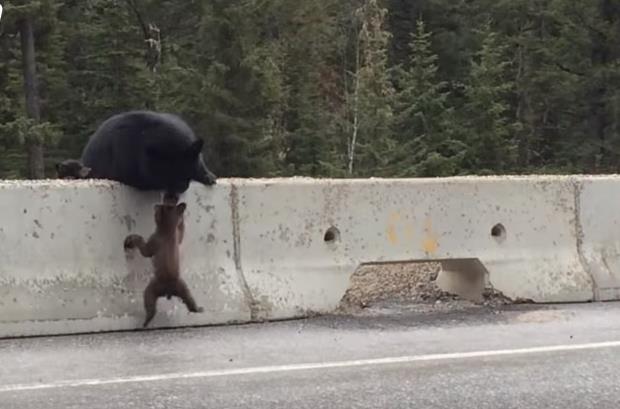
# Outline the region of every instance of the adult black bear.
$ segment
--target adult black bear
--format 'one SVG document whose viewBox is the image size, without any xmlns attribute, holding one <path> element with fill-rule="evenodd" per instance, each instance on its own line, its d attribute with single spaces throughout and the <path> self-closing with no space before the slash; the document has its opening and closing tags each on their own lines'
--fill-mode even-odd
<svg viewBox="0 0 620 409">
<path fill-rule="evenodd" d="M 82 154 L 81 163 L 89 170 L 87 178 L 105 179 L 114 180 L 141 190 L 163 190 L 167 192 L 178 194 L 185 192 L 193 179 L 206 185 L 216 184 L 216 177 L 206 166 L 202 155 L 203 141 L 195 136 L 190 127 L 179 117 L 173 114 L 148 111 L 131 111 L 112 116 L 103 122 L 90 138 Z"/>
</svg>

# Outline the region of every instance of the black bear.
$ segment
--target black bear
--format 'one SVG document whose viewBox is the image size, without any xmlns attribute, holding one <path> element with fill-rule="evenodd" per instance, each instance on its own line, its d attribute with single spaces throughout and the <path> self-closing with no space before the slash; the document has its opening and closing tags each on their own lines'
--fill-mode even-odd
<svg viewBox="0 0 620 409">
<path fill-rule="evenodd" d="M 131 111 L 112 116 L 103 122 L 90 138 L 83 151 L 80 163 L 83 169 L 74 165 L 70 168 L 65 166 L 69 161 L 56 165 L 60 177 L 60 169 L 76 169 L 69 177 L 80 178 L 85 174 L 90 178 L 114 180 L 141 190 L 161 190 L 176 194 L 184 193 L 192 180 L 208 185 L 216 184 L 216 177 L 205 165 L 202 153 L 203 141 L 195 136 L 190 127 L 179 117 L 173 114 L 149 111 Z"/>
</svg>

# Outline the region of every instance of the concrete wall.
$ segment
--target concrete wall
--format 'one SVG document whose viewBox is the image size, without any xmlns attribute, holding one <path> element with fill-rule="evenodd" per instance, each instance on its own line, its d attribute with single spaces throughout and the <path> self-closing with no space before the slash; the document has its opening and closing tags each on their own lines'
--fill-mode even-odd
<svg viewBox="0 0 620 409">
<path fill-rule="evenodd" d="M 0 183 L 0 330 L 0 336 L 6 336 L 128 329 L 139 327 L 144 316 L 142 292 L 151 277 L 150 262 L 132 250 L 126 254 L 123 249 L 123 238 L 131 232 L 148 236 L 154 229 L 153 206 L 161 197 L 157 194 L 139 193 L 127 187 L 103 181 L 93 182 L 75 182 L 46 181 L 37 183 Z M 224 183 L 216 189 L 207 191 L 193 187 L 183 198 L 189 203 L 186 221 L 188 227 L 182 248 L 183 273 L 198 303 L 206 308 L 205 314 L 188 315 L 182 303 L 161 298 L 158 304 L 159 313 L 153 321 L 153 326 L 171 326 L 246 321 L 250 318 L 249 305 L 235 266 L 233 233 L 229 184 Z"/>
<path fill-rule="evenodd" d="M 488 283 L 511 298 L 523 298 L 541 302 L 578 301 L 620 298 L 620 241 L 614 207 L 620 197 L 620 177 L 560 177 L 542 176 L 388 180 L 315 180 L 302 178 L 251 180 L 222 180 L 212 189 L 194 183 L 183 199 L 188 203 L 186 236 L 182 246 L 183 274 L 199 304 L 207 310 L 202 314 L 188 314 L 180 301 L 160 299 L 153 327 L 211 324 L 302 316 L 311 311 L 326 312 L 335 309 L 348 287 L 350 276 L 361 263 L 419 260 L 477 259 L 486 267 Z M 153 230 L 153 205 L 161 199 L 159 194 L 138 192 L 130 188 L 105 181 L 44 181 L 36 182 L 0 182 L 0 336 L 11 336 L 139 328 L 143 319 L 142 292 L 150 277 L 150 262 L 133 251 L 123 252 L 122 241 L 128 233 L 150 234 Z"/>
<path fill-rule="evenodd" d="M 541 302 L 592 300 L 592 279 L 581 263 L 577 249 L 575 215 L 575 184 L 571 178 L 536 177 L 532 178 L 460 178 L 437 180 L 405 180 L 323 181 L 297 180 L 236 182 L 239 199 L 241 257 L 246 280 L 254 298 L 260 301 L 259 315 L 280 318 L 300 314 L 305 310 L 324 310 L 336 307 L 349 283 L 349 276 L 360 263 L 396 261 L 478 258 L 488 270 L 491 285 L 511 298 L 523 298 Z M 332 225 L 340 231 L 340 240 L 335 243 L 325 243 L 324 234 Z M 491 230 L 499 222 L 505 227 L 505 237 L 492 237 Z"/>
<path fill-rule="evenodd" d="M 578 227 L 577 242 L 584 266 L 593 276 L 595 285 L 594 290 L 596 300 L 620 300 L 620 185 L 618 177 L 612 176 L 604 176 L 602 177 L 584 177 L 580 178 L 577 185 Z"/>
</svg>

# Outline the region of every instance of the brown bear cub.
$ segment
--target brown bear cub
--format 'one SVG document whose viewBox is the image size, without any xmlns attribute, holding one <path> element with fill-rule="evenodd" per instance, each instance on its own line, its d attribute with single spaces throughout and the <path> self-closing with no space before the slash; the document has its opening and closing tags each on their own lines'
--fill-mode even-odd
<svg viewBox="0 0 620 409">
<path fill-rule="evenodd" d="M 163 203 L 169 205 L 176 206 L 179 200 L 179 196 L 176 194 L 168 192 L 165 192 L 163 199 Z M 183 240 L 185 228 L 183 214 L 179 223 L 179 238 L 178 243 L 181 244 Z M 167 298 L 170 299 L 170 297 Z"/>
<path fill-rule="evenodd" d="M 142 236 L 135 234 L 127 236 L 124 242 L 125 249 L 138 247 L 142 256 L 152 258 L 154 270 L 154 275 L 144 292 L 144 304 L 146 315 L 143 327 L 146 327 L 156 314 L 156 303 L 158 298 L 165 296 L 169 299 L 173 296 L 179 297 L 191 312 L 197 313 L 205 311 L 202 307 L 197 306 L 186 284 L 180 277 L 179 243 L 182 239 L 184 227 L 183 222 L 183 215 L 186 208 L 186 203 L 172 204 L 173 200 L 164 200 L 164 204 L 155 205 L 155 215 L 156 229 L 146 242 Z"/>
</svg>

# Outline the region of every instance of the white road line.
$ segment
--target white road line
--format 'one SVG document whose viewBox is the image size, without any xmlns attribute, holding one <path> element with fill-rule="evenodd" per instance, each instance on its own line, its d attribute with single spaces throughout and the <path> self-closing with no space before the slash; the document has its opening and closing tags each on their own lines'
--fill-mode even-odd
<svg viewBox="0 0 620 409">
<path fill-rule="evenodd" d="M 149 382 L 184 379 L 222 377 L 240 375 L 248 375 L 323 369 L 396 364 L 429 361 L 456 360 L 502 356 L 536 354 L 554 352 L 598 349 L 620 347 L 620 340 L 607 342 L 536 347 L 517 349 L 495 350 L 407 356 L 328 362 L 266 366 L 193 372 L 108 378 L 69 380 L 46 383 L 18 384 L 0 386 L 0 393 L 27 391 L 62 388 L 130 383 Z"/>
</svg>

